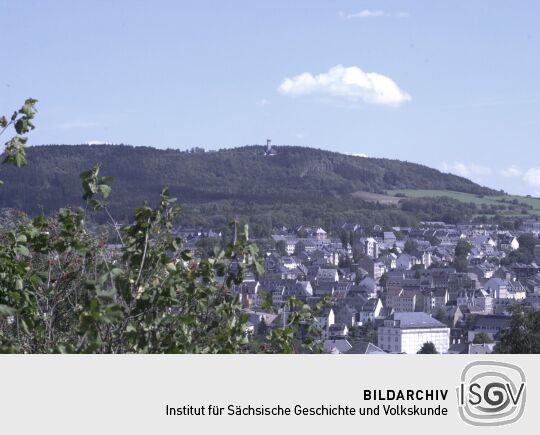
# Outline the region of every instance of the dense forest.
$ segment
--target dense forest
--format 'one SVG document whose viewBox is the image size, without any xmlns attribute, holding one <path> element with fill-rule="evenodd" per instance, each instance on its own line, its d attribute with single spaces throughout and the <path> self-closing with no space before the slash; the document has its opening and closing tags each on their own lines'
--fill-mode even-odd
<svg viewBox="0 0 540 435">
<path fill-rule="evenodd" d="M 66 205 L 83 206 L 80 190 L 79 174 L 99 161 L 102 166 L 102 174 L 114 177 L 110 209 L 117 221 L 127 221 L 134 207 L 149 199 L 157 199 L 163 186 L 169 186 L 171 192 L 184 206 L 184 224 L 189 225 L 207 225 L 221 228 L 234 218 L 249 222 L 257 232 L 264 233 L 276 225 L 288 225 L 300 222 L 330 226 L 348 221 L 376 222 L 385 225 L 409 225 L 419 218 L 413 207 L 400 207 L 369 202 L 353 197 L 352 193 L 359 191 L 382 193 L 389 189 L 413 188 L 450 190 L 485 195 L 499 193 L 464 178 L 444 173 L 425 166 L 396 160 L 357 157 L 317 149 L 289 146 L 274 147 L 275 155 L 266 157 L 262 146 L 250 146 L 209 152 L 199 149 L 188 151 L 119 145 L 49 145 L 30 147 L 27 152 L 28 166 L 18 169 L 8 167 L 2 168 L 2 179 L 6 182 L 0 193 L 0 206 L 21 209 L 33 216 L 41 212 L 48 214 Z M 439 205 L 434 217 L 442 217 L 458 204 L 451 202 L 443 211 Z M 472 214 L 476 211 L 470 208 L 466 214 L 462 209 L 456 219 Z M 429 217 L 430 213 L 423 207 L 421 218 Z"/>
</svg>

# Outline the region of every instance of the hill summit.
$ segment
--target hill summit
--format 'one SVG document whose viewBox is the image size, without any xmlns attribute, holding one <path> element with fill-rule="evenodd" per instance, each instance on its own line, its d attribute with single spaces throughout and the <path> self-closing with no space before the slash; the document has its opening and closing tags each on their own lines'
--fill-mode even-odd
<svg viewBox="0 0 540 435">
<path fill-rule="evenodd" d="M 348 211 L 346 204 L 363 203 L 354 193 L 360 192 L 383 193 L 392 189 L 426 189 L 447 190 L 489 196 L 498 192 L 474 183 L 466 178 L 444 173 L 422 165 L 396 160 L 353 156 L 318 149 L 294 146 L 274 146 L 270 156 L 265 146 L 249 146 L 205 152 L 197 148 L 189 151 L 122 145 L 47 145 L 29 147 L 28 152 L 28 165 L 20 169 L 2 166 L 1 171 L 5 184 L 0 193 L 0 207 L 14 207 L 33 214 L 43 211 L 48 214 L 65 205 L 82 206 L 79 174 L 99 161 L 102 166 L 102 174 L 114 177 L 111 207 L 121 220 L 129 218 L 132 209 L 147 200 L 155 199 L 163 186 L 169 186 L 171 192 L 188 209 L 192 207 L 202 210 L 213 205 L 214 212 L 229 218 L 228 214 L 251 214 L 264 213 L 263 208 L 295 215 L 299 208 L 310 218 L 317 218 L 317 210 L 322 204 L 337 211 Z M 354 217 L 345 212 L 343 218 Z"/>
</svg>

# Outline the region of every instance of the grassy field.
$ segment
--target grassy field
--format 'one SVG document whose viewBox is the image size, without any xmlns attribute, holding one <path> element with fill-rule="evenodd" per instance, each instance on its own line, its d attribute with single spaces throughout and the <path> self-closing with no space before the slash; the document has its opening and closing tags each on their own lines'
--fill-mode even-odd
<svg viewBox="0 0 540 435">
<path fill-rule="evenodd" d="M 352 194 L 353 196 L 365 201 L 378 202 L 382 204 L 389 205 L 393 204 L 397 205 L 402 198 L 397 197 L 393 196 L 374 193 L 362 191 L 357 191 Z"/>
<path fill-rule="evenodd" d="M 488 205 L 493 204 L 501 204 L 501 200 L 511 201 L 516 200 L 520 203 L 526 204 L 532 207 L 528 214 L 535 215 L 540 215 L 540 199 L 536 198 L 512 195 L 480 196 L 473 194 L 442 190 L 421 190 L 406 189 L 402 190 L 391 190 L 386 193 L 391 197 L 397 194 L 404 195 L 409 198 L 441 197 L 449 197 L 467 203 L 473 203 L 480 206 L 484 204 Z"/>
</svg>

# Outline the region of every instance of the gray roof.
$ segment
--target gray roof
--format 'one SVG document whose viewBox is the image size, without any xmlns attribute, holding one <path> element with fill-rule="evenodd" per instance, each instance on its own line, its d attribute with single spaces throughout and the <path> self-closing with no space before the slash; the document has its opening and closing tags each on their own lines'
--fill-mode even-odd
<svg viewBox="0 0 540 435">
<path fill-rule="evenodd" d="M 387 353 L 375 345 L 371 343 L 362 341 L 351 342 L 352 348 L 345 352 L 351 354 L 384 354 Z"/>
<path fill-rule="evenodd" d="M 476 318 L 471 326 L 470 330 L 493 329 L 498 330 L 506 328 L 510 326 L 511 320 L 511 316 L 499 315 L 483 315 Z"/>
<path fill-rule="evenodd" d="M 352 346 L 346 339 L 338 339 L 336 340 L 325 340 L 323 345 L 324 347 L 324 351 L 328 353 L 343 353 L 347 352 L 351 350 Z"/>
<path fill-rule="evenodd" d="M 396 312 L 389 318 L 400 322 L 400 328 L 424 328 L 447 327 L 446 325 L 440 322 L 434 318 L 427 314 L 422 312 Z"/>
<path fill-rule="evenodd" d="M 456 354 L 467 354 L 468 352 L 468 345 L 463 343 L 459 343 L 450 345 L 448 350 L 447 353 Z"/>
</svg>

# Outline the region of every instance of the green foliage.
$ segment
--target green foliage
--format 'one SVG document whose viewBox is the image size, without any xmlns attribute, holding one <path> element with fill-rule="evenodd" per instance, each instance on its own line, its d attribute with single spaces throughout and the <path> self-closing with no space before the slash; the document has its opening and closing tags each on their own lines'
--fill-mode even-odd
<svg viewBox="0 0 540 435">
<path fill-rule="evenodd" d="M 440 190 L 410 189 L 409 190 L 391 191 L 386 192 L 390 195 L 412 198 L 430 198 L 447 197 L 466 204 L 473 204 L 480 213 L 487 215 L 498 214 L 500 228 L 511 230 L 515 229 L 511 220 L 499 214 L 503 213 L 508 216 L 515 216 L 521 214 L 523 210 L 529 213 L 537 215 L 540 214 L 540 199 L 530 197 L 505 194 L 504 192 L 492 193 L 488 195 L 476 195 L 472 193 L 459 192 L 448 190 Z"/>
<path fill-rule="evenodd" d="M 195 259 L 173 231 L 181 211 L 166 187 L 154 205 L 145 204 L 135 209 L 130 223 L 118 230 L 120 247 L 108 247 L 106 235 L 90 230 L 88 226 L 89 214 L 81 208 L 63 207 L 49 217 L 40 214 L 34 220 L 22 219 L 9 220 L 0 233 L 0 352 L 25 353 L 237 353 L 251 351 L 246 314 L 242 310 L 239 299 L 232 291 L 233 285 L 241 283 L 249 271 L 259 274 L 263 272 L 257 246 L 249 241 L 248 227 L 233 223 L 231 242 L 222 249 L 215 249 L 202 259 Z M 275 352 L 318 351 L 320 334 L 315 324 L 317 312 L 293 297 L 284 306 L 289 313 L 285 327 L 269 330 L 260 351 Z M 82 173 L 83 198 L 90 207 L 90 212 L 106 211 L 114 223 L 105 202 L 111 192 L 109 177 L 100 177 L 100 164 Z M 29 100 L 12 119 L 17 132 L 26 132 L 34 126 L 30 122 L 34 100 Z M 2 118 L 1 125 L 5 128 L 11 124 Z M 16 122 L 21 119 L 27 119 L 21 124 Z"/>
<path fill-rule="evenodd" d="M 491 336 L 488 334 L 484 332 L 480 332 L 475 334 L 473 341 L 474 344 L 490 344 L 494 342 Z"/>
<path fill-rule="evenodd" d="M 23 136 L 35 128 L 32 120 L 36 113 L 35 107 L 37 100 L 29 98 L 18 111 L 14 111 L 9 119 L 5 116 L 0 116 L 0 136 L 6 132 L 12 126 L 16 134 L 5 143 L 4 156 L 3 164 L 13 165 L 19 167 L 23 166 L 27 163 L 26 156 L 26 151 L 25 147 L 27 142 L 27 137 Z M 4 183 L 0 180 L 0 186 Z"/>
<path fill-rule="evenodd" d="M 426 239 L 432 246 L 436 246 L 440 245 L 441 242 L 437 237 L 433 236 L 427 236 Z"/>
<path fill-rule="evenodd" d="M 501 260 L 501 265 L 509 265 L 513 263 L 523 263 L 528 264 L 532 262 L 535 258 L 534 253 L 534 246 L 540 243 L 539 239 L 532 234 L 525 233 L 518 236 L 519 248 L 510 252 L 506 257 Z"/>
<path fill-rule="evenodd" d="M 450 324 L 448 316 L 444 308 L 440 307 L 438 307 L 432 315 L 435 319 L 444 324 L 448 326 L 450 326 Z"/>
<path fill-rule="evenodd" d="M 197 250 L 197 255 L 203 258 L 207 258 L 213 254 L 216 255 L 222 247 L 222 243 L 221 239 L 212 237 L 206 237 L 198 240 L 196 244 Z"/>
<path fill-rule="evenodd" d="M 532 234 L 528 233 L 524 233 L 526 234 L 522 234 L 518 237 L 519 247 L 532 256 L 534 255 L 534 249 L 536 245 L 540 242 L 538 238 Z"/>
<path fill-rule="evenodd" d="M 55 218 L 38 217 L 32 222 L 6 234 L 9 242 L 2 245 L 0 253 L 0 334 L 3 352 L 150 353 L 176 352 L 189 353 L 238 353 L 248 351 L 247 317 L 242 311 L 238 299 L 231 291 L 232 285 L 241 283 L 247 271 L 261 272 L 256 245 L 248 243 L 247 227 L 241 232 L 236 223 L 234 241 L 223 249 L 199 261 L 193 260 L 189 251 L 182 248 L 182 240 L 172 234 L 173 224 L 180 212 L 168 190 L 164 188 L 157 207 L 144 206 L 135 210 L 133 223 L 122 227 L 123 246 L 113 258 L 104 243 L 88 231 L 82 210 L 61 209 Z M 294 311 L 299 302 L 292 299 L 287 303 L 291 314 L 286 327 L 271 330 L 263 352 L 290 352 L 307 349 L 315 351 L 314 312 L 305 305 Z M 307 330 L 300 347 L 295 345 L 299 330 Z"/>
<path fill-rule="evenodd" d="M 261 337 L 266 337 L 266 336 L 268 332 L 268 327 L 264 318 L 264 316 L 261 320 L 261 321 L 257 327 L 257 335 Z"/>
<path fill-rule="evenodd" d="M 466 257 L 470 254 L 471 250 L 471 246 L 469 242 L 465 240 L 461 239 L 457 242 L 457 244 L 455 250 L 455 255 L 459 257 L 461 256 Z"/>
<path fill-rule="evenodd" d="M 387 284 L 389 278 L 389 274 L 386 272 L 384 272 L 381 276 L 379 280 L 379 285 L 384 288 L 386 288 L 386 284 Z"/>
<path fill-rule="evenodd" d="M 438 353 L 435 346 L 432 342 L 427 342 L 423 344 L 421 348 L 417 353 L 418 354 L 438 354 Z"/>
<path fill-rule="evenodd" d="M 540 353 L 540 311 L 536 310 L 526 309 L 520 306 L 517 306 L 512 309 L 512 316 L 511 323 L 509 328 L 501 332 L 501 339 L 494 349 L 495 353 L 508 354 L 536 354 Z"/>
<path fill-rule="evenodd" d="M 322 353 L 321 331 L 316 324 L 316 318 L 330 302 L 328 298 L 324 298 L 313 308 L 302 301 L 295 297 L 291 297 L 286 302 L 283 308 L 286 317 L 285 324 L 282 328 L 274 328 L 270 330 L 266 337 L 266 341 L 260 345 L 259 351 L 263 353 Z M 271 305 L 271 301 L 268 297 L 263 308 L 270 309 Z"/>
<path fill-rule="evenodd" d="M 471 247 L 470 243 L 465 240 L 460 239 L 457 243 L 455 250 L 455 256 L 453 264 L 457 272 L 463 273 L 467 272 L 468 268 L 468 256 L 471 251 Z"/>
<path fill-rule="evenodd" d="M 91 170 L 85 171 L 80 174 L 80 178 L 82 181 L 82 185 L 84 193 L 82 199 L 87 201 L 94 211 L 98 210 L 104 207 L 104 203 L 94 198 L 95 195 L 99 193 L 104 201 L 109 197 L 111 190 L 109 183 L 113 181 L 113 177 L 104 177 L 98 178 L 100 170 L 100 164 L 95 164 Z"/>
<path fill-rule="evenodd" d="M 407 240 L 405 243 L 404 249 L 406 253 L 411 254 L 417 249 L 417 243 L 413 240 Z"/>
<path fill-rule="evenodd" d="M 409 226 L 426 217 L 430 219 L 455 212 L 461 220 L 472 214 L 448 204 L 433 201 L 440 208 L 431 210 L 434 204 L 418 209 L 405 202 L 403 211 L 395 204 L 384 204 L 359 198 L 354 194 L 359 191 L 378 192 L 395 187 L 419 188 L 428 185 L 432 187 L 484 193 L 489 196 L 491 191 L 462 178 L 446 174 L 419 165 L 391 160 L 358 158 L 320 150 L 296 147 L 277 147 L 277 156 L 265 157 L 262 147 L 247 147 L 209 152 L 187 152 L 117 145 L 81 146 L 64 146 L 51 145 L 44 147 L 33 147 L 29 160 L 33 170 L 15 171 L 7 167 L 4 178 L 9 182 L 0 200 L 0 206 L 18 208 L 36 216 L 43 210 L 47 215 L 64 206 L 81 206 L 81 201 L 77 174 L 98 161 L 102 162 L 101 171 L 115 176 L 115 187 L 109 198 L 108 211 L 120 221 L 125 222 L 131 218 L 131 210 L 157 194 L 162 185 L 168 185 L 172 195 L 177 196 L 185 207 L 182 217 L 183 225 L 199 225 L 224 231 L 231 220 L 249 223 L 255 237 L 268 237 L 273 227 L 280 225 L 291 226 L 300 222 L 331 228 L 342 225 L 344 221 L 364 223 L 366 227 L 372 227 L 375 223 L 385 226 Z M 103 209 L 95 218 L 102 223 L 110 219 Z"/>
<path fill-rule="evenodd" d="M 455 224 L 461 222 L 471 219 L 474 214 L 479 213 L 478 207 L 472 203 L 466 203 L 447 197 L 440 197 L 428 198 L 408 198 L 400 201 L 402 210 L 416 214 L 420 220 L 428 220 L 443 221 L 447 223 Z"/>
<path fill-rule="evenodd" d="M 453 266 L 459 274 L 460 273 L 466 273 L 468 270 L 468 266 L 469 264 L 467 258 L 463 256 L 459 256 L 454 258 Z"/>
<path fill-rule="evenodd" d="M 287 250 L 286 252 L 287 245 L 285 241 L 281 240 L 279 240 L 276 244 L 275 246 L 277 251 L 281 256 L 286 256 L 287 254 Z"/>
<path fill-rule="evenodd" d="M 520 247 L 516 250 L 514 250 L 508 253 L 507 256 L 501 259 L 500 262 L 501 265 L 506 266 L 510 265 L 514 263 L 523 263 L 527 264 L 531 263 L 534 259 L 534 255 L 531 255 L 529 251 Z"/>
<path fill-rule="evenodd" d="M 373 326 L 372 322 L 368 322 L 361 326 L 354 326 L 349 329 L 349 338 L 356 339 L 377 345 L 378 338 L 377 331 Z"/>
</svg>

